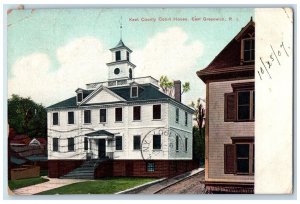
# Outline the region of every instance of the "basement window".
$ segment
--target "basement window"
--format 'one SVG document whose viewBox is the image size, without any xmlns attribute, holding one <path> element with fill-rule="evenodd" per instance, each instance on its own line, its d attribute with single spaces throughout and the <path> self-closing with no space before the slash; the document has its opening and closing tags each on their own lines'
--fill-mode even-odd
<svg viewBox="0 0 300 204">
<path fill-rule="evenodd" d="M 155 163 L 153 162 L 148 162 L 147 165 L 147 172 L 154 172 L 155 170 Z"/>
</svg>

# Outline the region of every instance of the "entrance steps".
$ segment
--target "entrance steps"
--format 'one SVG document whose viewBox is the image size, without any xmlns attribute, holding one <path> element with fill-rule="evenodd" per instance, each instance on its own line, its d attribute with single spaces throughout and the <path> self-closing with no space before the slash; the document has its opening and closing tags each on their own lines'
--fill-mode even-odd
<svg viewBox="0 0 300 204">
<path fill-rule="evenodd" d="M 106 159 L 99 159 L 95 160 L 88 160 L 84 162 L 81 166 L 62 176 L 59 178 L 66 179 L 94 179 L 94 173 L 95 169 L 99 166 L 101 162 L 108 160 Z"/>
</svg>

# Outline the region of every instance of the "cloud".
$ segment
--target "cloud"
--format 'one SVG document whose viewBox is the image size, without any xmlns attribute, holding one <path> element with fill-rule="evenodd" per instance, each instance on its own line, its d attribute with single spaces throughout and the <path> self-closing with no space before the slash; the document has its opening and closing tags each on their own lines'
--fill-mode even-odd
<svg viewBox="0 0 300 204">
<path fill-rule="evenodd" d="M 75 95 L 75 91 L 79 86 L 84 88 L 86 83 L 95 82 L 103 80 L 106 80 L 107 72 L 107 68 L 105 64 L 109 59 L 109 54 L 98 39 L 91 37 L 83 37 L 70 42 L 64 46 L 57 49 L 57 58 L 61 66 L 55 71 L 51 70 L 51 63 L 47 54 L 41 53 L 36 53 L 23 57 L 16 61 L 12 67 L 13 71 L 13 77 L 8 80 L 8 94 L 18 94 L 24 97 L 30 96 L 36 102 L 41 103 L 47 106 Z"/>
<path fill-rule="evenodd" d="M 98 39 L 93 37 L 82 37 L 74 40 L 56 50 L 56 56 L 60 65 L 57 69 L 53 69 L 49 55 L 42 53 L 35 53 L 22 57 L 14 63 L 12 67 L 13 71 L 13 76 L 8 82 L 8 94 L 18 94 L 24 97 L 30 96 L 33 100 L 46 106 L 53 104 L 70 97 L 75 96 L 75 90 L 79 87 L 85 88 L 85 84 L 100 81 L 106 81 L 108 76 L 106 63 L 111 61 L 111 54 L 109 50 L 103 46 L 102 42 Z M 189 35 L 178 27 L 172 27 L 162 32 L 158 33 L 148 40 L 144 48 L 140 49 L 133 49 L 132 58 L 132 62 L 137 65 L 135 72 L 135 77 L 152 76 L 158 79 L 162 75 L 166 75 L 173 79 L 179 79 L 183 81 L 191 81 L 192 91 L 184 96 L 189 100 L 196 99 L 194 95 L 200 94 L 198 88 L 200 81 L 196 76 L 198 58 L 202 55 L 203 49 L 203 44 L 199 41 L 189 41 Z"/>
<path fill-rule="evenodd" d="M 143 49 L 137 50 L 132 53 L 132 60 L 137 66 L 135 70 L 135 76 L 141 76 L 150 75 L 157 79 L 159 79 L 161 75 L 166 75 L 173 80 L 180 80 L 183 82 L 189 81 L 191 86 L 191 91 L 183 95 L 183 101 L 187 104 L 203 95 L 205 89 L 200 86 L 200 79 L 196 75 L 196 71 L 198 71 L 198 66 L 197 61 L 202 56 L 204 47 L 202 43 L 198 40 L 191 41 L 187 33 L 181 27 L 171 27 L 162 32 L 158 33 L 150 39 L 148 41 L 146 45 Z"/>
</svg>

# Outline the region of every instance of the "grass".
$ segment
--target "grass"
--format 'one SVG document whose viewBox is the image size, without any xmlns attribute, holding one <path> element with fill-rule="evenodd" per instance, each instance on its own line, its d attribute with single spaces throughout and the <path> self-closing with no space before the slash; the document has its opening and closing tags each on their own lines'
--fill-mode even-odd
<svg viewBox="0 0 300 204">
<path fill-rule="evenodd" d="M 23 179 L 17 180 L 9 180 L 8 184 L 10 189 L 13 190 L 24 187 L 33 185 L 46 182 L 50 180 L 39 177 L 36 177 L 34 178 Z"/>
<path fill-rule="evenodd" d="M 40 176 L 48 176 L 48 170 L 40 170 Z"/>
<path fill-rule="evenodd" d="M 112 178 L 108 178 L 99 180 L 88 181 L 77 183 L 72 184 L 46 191 L 39 193 L 39 195 L 43 195 L 64 194 L 111 194 L 131 188 L 142 184 L 156 180 L 157 179 L 151 178 L 122 178 L 110 177 Z"/>
</svg>

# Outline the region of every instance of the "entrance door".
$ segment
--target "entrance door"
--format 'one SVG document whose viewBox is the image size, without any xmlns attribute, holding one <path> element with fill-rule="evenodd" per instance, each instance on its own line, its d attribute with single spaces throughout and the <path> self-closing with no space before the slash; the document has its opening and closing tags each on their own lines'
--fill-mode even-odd
<svg viewBox="0 0 300 204">
<path fill-rule="evenodd" d="M 105 139 L 98 139 L 98 158 L 104 158 L 106 155 L 106 144 Z"/>
</svg>

